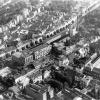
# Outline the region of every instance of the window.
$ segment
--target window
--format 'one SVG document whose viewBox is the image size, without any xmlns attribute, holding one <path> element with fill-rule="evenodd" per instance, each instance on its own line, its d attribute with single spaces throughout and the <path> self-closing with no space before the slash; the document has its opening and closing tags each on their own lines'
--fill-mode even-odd
<svg viewBox="0 0 100 100">
<path fill-rule="evenodd" d="M 30 45 L 31 47 L 35 45 L 31 42 Z"/>
<path fill-rule="evenodd" d="M 35 59 L 38 59 L 38 57 L 39 56 L 35 55 Z"/>
<path fill-rule="evenodd" d="M 68 27 L 68 25 L 66 25 L 66 30 Z"/>
<path fill-rule="evenodd" d="M 59 30 L 56 30 L 56 33 L 59 33 Z"/>
<path fill-rule="evenodd" d="M 65 30 L 65 27 L 63 27 L 63 30 Z"/>
<path fill-rule="evenodd" d="M 31 57 L 31 61 L 33 61 L 33 54 Z"/>
<path fill-rule="evenodd" d="M 55 30 L 54 33 L 53 31 L 54 35 L 56 34 Z"/>
<path fill-rule="evenodd" d="M 26 48 L 29 48 L 28 44 L 27 46 L 26 44 Z"/>
<path fill-rule="evenodd" d="M 40 53 L 37 57 L 38 60 L 41 56 Z"/>
<path fill-rule="evenodd" d="M 60 31 L 63 31 L 63 28 L 61 28 Z"/>
<path fill-rule="evenodd" d="M 12 50 L 11 55 L 15 53 L 15 51 L 13 51 Z"/>
<path fill-rule="evenodd" d="M 29 56 L 28 61 L 29 64 L 31 60 L 31 59 Z"/>
<path fill-rule="evenodd" d="M 8 53 L 5 55 L 7 59 L 8 58 L 12 56 Z"/>
<path fill-rule="evenodd" d="M 35 45 L 39 44 L 38 43 L 37 39 L 35 42 Z"/>
<path fill-rule="evenodd" d="M 37 39 L 38 44 L 40 44 L 40 39 Z"/>
<path fill-rule="evenodd" d="M 72 21 L 72 25 L 74 22 L 75 21 Z"/>
<path fill-rule="evenodd" d="M 25 58 L 25 62 L 27 65 L 28 59 L 28 58 Z"/>
<path fill-rule="evenodd" d="M 19 52 L 19 49 L 17 49 L 16 52 Z"/>
<path fill-rule="evenodd" d="M 71 26 L 71 25 L 69 23 L 68 28 L 69 30 Z"/>
<path fill-rule="evenodd" d="M 44 52 L 44 56 L 45 56 L 49 53 L 48 52 L 46 49 Z"/>
<path fill-rule="evenodd" d="M 60 28 L 60 33 L 62 30 L 62 28 Z"/>
<path fill-rule="evenodd" d="M 48 39 L 50 37 L 48 33 L 47 36 Z"/>
<path fill-rule="evenodd" d="M 22 47 L 22 50 L 25 50 L 25 47 Z"/>
<path fill-rule="evenodd" d="M 41 55 L 42 58 L 44 56 L 44 52 L 42 50 Z"/>
<path fill-rule="evenodd" d="M 44 40 L 40 39 L 39 39 L 40 43 Z"/>
<path fill-rule="evenodd" d="M 30 56 L 26 58 L 26 64 L 31 62 L 33 59 L 33 58 L 34 57 Z"/>
<path fill-rule="evenodd" d="M 7 44 L 6 46 L 9 47 L 11 46 Z"/>
<path fill-rule="evenodd" d="M 50 33 L 50 36 L 53 36 L 53 33 Z"/>
</svg>

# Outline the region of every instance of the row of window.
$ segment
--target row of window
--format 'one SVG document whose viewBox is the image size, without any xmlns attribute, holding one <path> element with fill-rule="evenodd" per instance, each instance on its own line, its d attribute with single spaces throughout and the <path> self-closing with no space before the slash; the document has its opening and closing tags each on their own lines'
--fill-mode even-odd
<svg viewBox="0 0 100 100">
<path fill-rule="evenodd" d="M 86 75 L 91 76 L 97 79 L 100 79 L 100 74 L 96 73 L 92 71 L 91 72 L 86 70 L 85 70 L 84 74 L 88 74 Z"/>
<path fill-rule="evenodd" d="M 46 37 L 49 38 L 52 36 L 56 35 L 56 34 L 64 31 L 69 28 L 69 26 L 73 24 L 74 23 L 73 19 L 69 25 L 62 26 L 64 27 L 58 29 L 53 32 L 46 34 Z"/>
<path fill-rule="evenodd" d="M 44 52 L 40 52 L 36 54 L 35 55 L 35 59 L 38 59 L 47 55 L 49 53 L 46 51 L 42 51 Z"/>
<path fill-rule="evenodd" d="M 41 37 L 39 37 L 39 38 L 35 40 L 30 42 L 24 46 L 23 45 L 22 50 L 24 50 L 34 46 L 36 46 L 41 43 L 43 42 L 43 38 Z"/>
<path fill-rule="evenodd" d="M 48 47 L 41 49 L 43 50 L 37 51 L 35 53 L 35 59 L 38 59 L 45 56 L 50 52 L 51 48 L 51 46 L 48 46 Z"/>
<path fill-rule="evenodd" d="M 32 41 L 23 46 L 19 47 L 18 48 L 7 53 L 8 54 L 12 55 L 13 54 L 16 52 L 22 51 L 30 48 L 36 46 L 41 43 L 42 43 L 43 40 L 41 36 L 40 38 L 36 39 L 38 40 Z"/>
</svg>

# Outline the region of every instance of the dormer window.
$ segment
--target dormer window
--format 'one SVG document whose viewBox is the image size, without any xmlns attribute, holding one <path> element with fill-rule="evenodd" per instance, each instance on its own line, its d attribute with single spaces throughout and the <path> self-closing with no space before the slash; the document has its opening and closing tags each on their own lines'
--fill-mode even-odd
<svg viewBox="0 0 100 100">
<path fill-rule="evenodd" d="M 40 38 L 39 41 L 41 43 L 44 41 Z"/>
<path fill-rule="evenodd" d="M 59 33 L 59 30 L 56 30 L 56 33 Z"/>
<path fill-rule="evenodd" d="M 22 50 L 25 50 L 25 47 L 22 47 Z"/>
<path fill-rule="evenodd" d="M 60 31 L 63 31 L 63 28 L 61 28 Z"/>
<path fill-rule="evenodd" d="M 66 30 L 68 27 L 68 25 L 66 25 Z"/>
<path fill-rule="evenodd" d="M 51 37 L 49 36 L 51 35 L 47 34 L 47 38 Z"/>
<path fill-rule="evenodd" d="M 19 49 L 17 49 L 16 52 L 19 52 Z"/>
<path fill-rule="evenodd" d="M 30 45 L 31 47 L 35 45 L 31 42 Z"/>
<path fill-rule="evenodd" d="M 35 45 L 39 44 L 38 43 L 37 39 L 35 42 Z"/>
<path fill-rule="evenodd" d="M 50 33 L 50 36 L 53 36 L 54 34 L 55 33 Z"/>
<path fill-rule="evenodd" d="M 26 44 L 26 48 L 29 48 L 28 44 L 27 46 Z"/>
</svg>

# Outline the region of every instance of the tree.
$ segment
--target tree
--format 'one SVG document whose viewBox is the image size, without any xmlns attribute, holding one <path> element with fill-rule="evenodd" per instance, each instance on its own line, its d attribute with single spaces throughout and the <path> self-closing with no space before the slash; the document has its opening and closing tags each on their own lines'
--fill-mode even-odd
<svg viewBox="0 0 100 100">
<path fill-rule="evenodd" d="M 95 49 L 93 45 L 91 43 L 90 46 L 90 55 L 94 53 L 95 53 Z"/>
<path fill-rule="evenodd" d="M 1 77 L 0 79 L 2 84 L 8 88 L 13 86 L 15 82 L 15 81 L 14 77 L 10 76 L 5 76 L 7 77 Z"/>
<path fill-rule="evenodd" d="M 5 64 L 7 64 L 5 65 L 11 68 L 11 69 L 15 69 L 19 70 L 22 69 L 25 63 L 25 59 L 22 57 L 18 58 L 13 55 L 12 54 L 12 59 L 10 60 L 6 60 Z"/>
<path fill-rule="evenodd" d="M 61 90 L 63 87 L 62 83 L 54 79 L 50 79 L 45 82 L 50 85 L 50 86 L 56 90 L 61 91 Z"/>
<path fill-rule="evenodd" d="M 53 45 L 51 52 L 51 54 L 52 54 L 57 57 L 62 54 L 62 51 L 58 50 L 56 46 L 55 48 Z"/>
</svg>

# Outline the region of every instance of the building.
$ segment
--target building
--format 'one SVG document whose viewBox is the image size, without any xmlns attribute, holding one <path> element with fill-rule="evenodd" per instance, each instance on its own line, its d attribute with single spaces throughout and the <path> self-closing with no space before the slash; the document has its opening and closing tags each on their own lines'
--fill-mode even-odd
<svg viewBox="0 0 100 100">
<path fill-rule="evenodd" d="M 67 57 L 63 55 L 60 55 L 58 59 L 58 63 L 60 63 L 58 65 L 60 66 L 67 67 L 69 63 L 69 61 Z"/>
<path fill-rule="evenodd" d="M 54 90 L 48 86 L 44 85 L 40 85 L 32 84 L 29 86 L 27 86 L 25 90 L 26 90 L 26 94 L 32 97 L 33 98 L 35 98 L 35 100 L 51 100 L 49 99 L 54 97 Z"/>
<path fill-rule="evenodd" d="M 92 61 L 91 60 L 90 65 L 89 63 L 87 67 L 85 67 L 85 68 L 83 72 L 83 73 L 87 75 L 92 76 L 92 77 L 97 79 L 100 80 L 100 66 L 99 68 L 100 64 L 100 58 L 98 57 L 96 58 Z"/>
<path fill-rule="evenodd" d="M 51 45 L 43 44 L 44 45 L 40 45 L 39 47 L 34 48 L 33 53 L 34 51 L 34 57 L 35 59 L 39 59 L 43 57 L 44 57 L 50 53 L 52 46 Z"/>
<path fill-rule="evenodd" d="M 75 45 L 71 45 L 73 46 L 66 47 L 66 55 L 68 55 L 72 53 L 75 49 L 76 46 Z"/>
<path fill-rule="evenodd" d="M 32 63 L 34 59 L 33 56 L 32 51 L 30 50 L 26 50 L 22 52 L 22 54 L 25 60 L 25 65 L 27 65 L 31 63 L 31 61 Z"/>
</svg>

